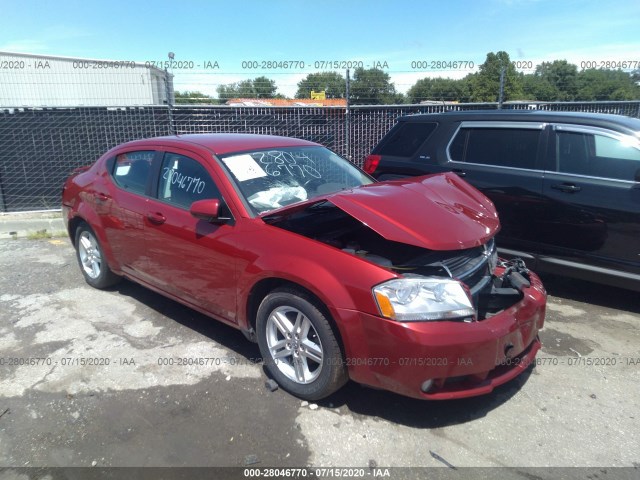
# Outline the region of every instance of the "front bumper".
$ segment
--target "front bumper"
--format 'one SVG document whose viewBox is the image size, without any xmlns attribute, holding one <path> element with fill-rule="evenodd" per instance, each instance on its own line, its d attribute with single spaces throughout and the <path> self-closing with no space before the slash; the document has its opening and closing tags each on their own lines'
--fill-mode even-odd
<svg viewBox="0 0 640 480">
<path fill-rule="evenodd" d="M 335 314 L 338 318 L 347 356 L 346 361 L 350 376 L 354 381 L 415 398 L 439 400 L 469 397 L 489 393 L 496 387 L 516 377 L 535 361 L 535 356 L 541 345 L 538 334 L 544 323 L 546 300 L 546 293 L 538 277 L 531 273 L 531 286 L 522 290 L 524 295 L 520 301 L 492 317 L 484 320 L 470 323 L 450 321 L 401 323 L 354 310 L 336 309 Z M 425 392 L 422 385 L 429 380 L 432 386 Z"/>
</svg>

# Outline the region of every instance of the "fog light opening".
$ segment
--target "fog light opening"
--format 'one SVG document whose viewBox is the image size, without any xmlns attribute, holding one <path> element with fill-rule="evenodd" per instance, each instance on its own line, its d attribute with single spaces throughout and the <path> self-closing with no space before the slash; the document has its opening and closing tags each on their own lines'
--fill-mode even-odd
<svg viewBox="0 0 640 480">
<path fill-rule="evenodd" d="M 421 386 L 421 391 L 424 393 L 428 393 L 428 392 L 431 388 L 432 387 L 434 382 L 433 379 L 429 379 L 425 381 L 424 381 Z"/>
</svg>

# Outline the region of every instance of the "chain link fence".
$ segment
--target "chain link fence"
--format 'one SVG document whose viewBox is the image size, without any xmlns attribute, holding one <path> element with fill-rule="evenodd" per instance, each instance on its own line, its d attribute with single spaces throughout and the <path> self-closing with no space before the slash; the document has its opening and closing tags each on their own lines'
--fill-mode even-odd
<svg viewBox="0 0 640 480">
<path fill-rule="evenodd" d="M 0 211 L 11 212 L 54 209 L 59 208 L 61 187 L 72 169 L 91 163 L 109 149 L 125 141 L 172 134 L 232 132 L 278 135 L 307 139 L 324 145 L 360 166 L 373 147 L 394 124 L 399 116 L 410 114 L 476 109 L 497 109 L 497 103 L 484 104 L 440 104 L 385 106 L 355 106 L 347 110 L 341 107 L 252 107 L 198 106 L 103 107 L 53 108 L 0 108 Z M 640 118 L 640 101 L 626 102 L 506 103 L 503 109 L 536 109 L 554 111 L 579 111 L 620 114 Z"/>
<path fill-rule="evenodd" d="M 24 211 L 60 208 L 60 196 L 63 183 L 73 169 L 91 163 L 110 148 L 128 140 L 169 134 L 170 125 L 167 106 L 149 108 L 97 108 L 7 109 L 0 110 L 0 211 Z"/>
</svg>

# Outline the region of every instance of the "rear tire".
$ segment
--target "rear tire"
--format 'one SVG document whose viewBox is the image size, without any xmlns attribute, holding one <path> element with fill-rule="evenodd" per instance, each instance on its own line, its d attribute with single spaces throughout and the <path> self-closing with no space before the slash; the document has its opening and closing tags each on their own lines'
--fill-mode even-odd
<svg viewBox="0 0 640 480">
<path fill-rule="evenodd" d="M 82 273 L 87 283 L 93 287 L 103 289 L 112 286 L 121 281 L 121 277 L 113 273 L 108 265 L 101 246 L 94 232 L 88 224 L 83 223 L 78 226 L 75 237 L 76 256 Z"/>
<path fill-rule="evenodd" d="M 264 298 L 258 309 L 256 323 L 258 343 L 268 371 L 282 388 L 299 397 L 308 400 L 319 400 L 335 392 L 347 382 L 348 377 L 341 349 L 333 329 L 313 298 L 306 293 L 290 288 L 281 288 L 273 291 Z"/>
</svg>

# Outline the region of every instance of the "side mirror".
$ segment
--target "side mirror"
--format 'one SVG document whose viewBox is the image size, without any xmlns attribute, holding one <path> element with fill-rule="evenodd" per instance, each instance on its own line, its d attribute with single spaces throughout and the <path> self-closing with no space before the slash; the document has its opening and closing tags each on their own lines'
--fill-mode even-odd
<svg viewBox="0 0 640 480">
<path fill-rule="evenodd" d="M 220 224 L 226 223 L 231 218 L 219 216 L 221 201 L 218 199 L 206 199 L 193 202 L 190 208 L 190 214 L 194 217 L 211 223 Z"/>
</svg>

